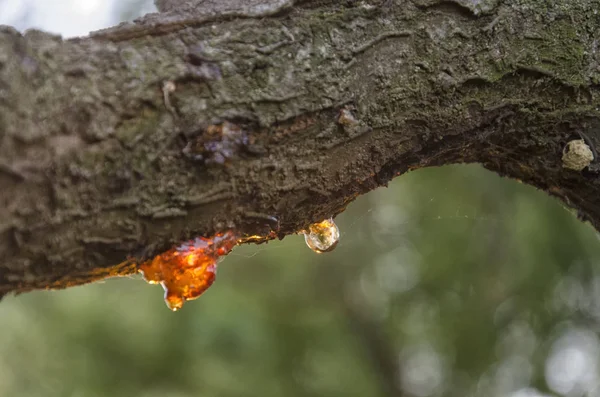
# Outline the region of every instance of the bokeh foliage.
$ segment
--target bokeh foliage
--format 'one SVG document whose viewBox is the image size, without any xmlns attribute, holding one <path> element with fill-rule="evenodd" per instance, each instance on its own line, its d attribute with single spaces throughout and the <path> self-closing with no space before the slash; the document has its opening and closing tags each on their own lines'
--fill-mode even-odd
<svg viewBox="0 0 600 397">
<path fill-rule="evenodd" d="M 318 255 L 308 249 L 300 235 L 258 246 L 237 247 L 220 265 L 217 283 L 199 300 L 187 303 L 181 311 L 173 314 L 163 305 L 161 287 L 146 285 L 138 276 L 60 291 L 34 292 L 0 302 L 0 396 L 287 396 L 489 396 L 584 395 L 598 388 L 597 358 L 599 347 L 596 332 L 600 315 L 599 243 L 596 232 L 544 193 L 471 165 L 419 170 L 400 177 L 391 184 L 358 199 L 337 220 L 343 236 L 335 252 Z"/>
</svg>

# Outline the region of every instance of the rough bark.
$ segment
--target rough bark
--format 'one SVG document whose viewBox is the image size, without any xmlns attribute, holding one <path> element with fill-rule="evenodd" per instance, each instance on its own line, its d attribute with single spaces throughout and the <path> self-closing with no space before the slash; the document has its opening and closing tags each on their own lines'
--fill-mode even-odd
<svg viewBox="0 0 600 397">
<path fill-rule="evenodd" d="M 160 13 L 70 41 L 35 30 L 22 34 L 6 26 L 0 29 L 0 293 L 62 287 L 135 271 L 137 262 L 192 236 L 232 228 L 241 233 L 283 238 L 314 222 L 340 213 L 351 200 L 415 168 L 462 162 L 478 162 L 492 170 L 523 181 L 559 197 L 598 229 L 600 225 L 600 181 L 595 162 L 579 173 L 562 167 L 562 150 L 570 140 L 583 138 L 592 149 L 600 143 L 600 11 L 598 0 L 427 0 L 299 1 L 285 0 L 232 2 L 159 0 Z M 214 130 L 225 121 L 236 137 L 226 149 L 213 149 Z"/>
</svg>

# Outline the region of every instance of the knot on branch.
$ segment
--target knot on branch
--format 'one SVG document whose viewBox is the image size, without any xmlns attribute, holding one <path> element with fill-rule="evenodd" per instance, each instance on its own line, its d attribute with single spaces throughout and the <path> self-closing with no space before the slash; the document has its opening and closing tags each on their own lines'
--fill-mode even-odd
<svg viewBox="0 0 600 397">
<path fill-rule="evenodd" d="M 568 143 L 563 150 L 562 163 L 563 161 L 563 167 L 571 170 L 580 171 L 589 165 L 595 159 L 591 149 L 582 138 L 577 140 L 573 140 Z"/>
</svg>

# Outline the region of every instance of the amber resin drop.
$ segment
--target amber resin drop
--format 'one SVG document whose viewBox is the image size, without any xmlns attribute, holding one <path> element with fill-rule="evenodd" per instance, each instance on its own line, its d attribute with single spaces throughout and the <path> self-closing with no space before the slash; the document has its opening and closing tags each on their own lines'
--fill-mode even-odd
<svg viewBox="0 0 600 397">
<path fill-rule="evenodd" d="M 224 233 L 218 234 L 211 238 L 200 237 L 167 251 L 140 265 L 139 270 L 147 282 L 153 284 L 161 283 L 165 291 L 165 301 L 168 307 L 174 311 L 180 309 L 187 300 L 196 299 L 211 286 L 215 279 L 217 270 L 217 263 L 221 257 L 227 254 L 237 244 L 238 238 L 233 232 L 229 231 Z"/>
<path fill-rule="evenodd" d="M 320 222 L 312 224 L 309 226 L 308 230 L 303 231 L 307 246 L 316 253 L 320 253 L 332 251 L 337 246 L 340 236 L 339 230 L 332 218 Z"/>
</svg>

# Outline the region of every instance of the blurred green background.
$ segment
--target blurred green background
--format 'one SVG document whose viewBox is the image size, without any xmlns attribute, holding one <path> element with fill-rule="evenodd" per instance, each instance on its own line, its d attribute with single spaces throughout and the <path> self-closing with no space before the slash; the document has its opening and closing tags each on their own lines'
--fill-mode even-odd
<svg viewBox="0 0 600 397">
<path fill-rule="evenodd" d="M 597 395 L 600 381 L 597 365 L 599 347 L 597 333 L 600 316 L 600 281 L 597 263 L 600 247 L 595 231 L 545 194 L 472 165 L 419 170 L 396 179 L 387 189 L 383 188 L 361 197 L 336 219 L 343 235 L 334 252 L 318 255 L 308 249 L 300 235 L 258 246 L 239 246 L 221 263 L 216 284 L 200 299 L 187 303 L 180 312 L 170 312 L 162 301 L 162 288 L 148 285 L 138 277 L 117 279 L 63 291 L 37 292 L 5 299 L 0 305 L 0 396 L 391 396 L 486 396 Z"/>
<path fill-rule="evenodd" d="M 419 170 L 396 179 L 391 185 L 359 198 L 336 220 L 343 234 L 337 250 L 319 256 L 308 249 L 300 235 L 264 245 L 238 247 L 221 263 L 217 281 L 207 293 L 175 314 L 164 306 L 161 287 L 148 285 L 138 277 L 116 279 L 63 291 L 38 292 L 3 299 L 0 305 L 0 396 L 144 397 L 323 396 L 355 397 L 402 396 L 499 396 L 522 397 L 561 396 L 600 396 L 599 342 L 600 308 L 600 244 L 596 232 L 542 192 L 497 176 L 474 165 Z M 38 16 L 47 0 L 0 0 L 0 22 L 22 27 L 45 27 L 44 22 L 60 23 L 60 15 Z M 108 1 L 86 0 L 93 19 L 103 17 L 109 25 L 152 9 L 150 0 Z M 69 35 L 85 34 L 86 25 L 70 25 Z"/>
</svg>

